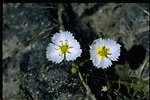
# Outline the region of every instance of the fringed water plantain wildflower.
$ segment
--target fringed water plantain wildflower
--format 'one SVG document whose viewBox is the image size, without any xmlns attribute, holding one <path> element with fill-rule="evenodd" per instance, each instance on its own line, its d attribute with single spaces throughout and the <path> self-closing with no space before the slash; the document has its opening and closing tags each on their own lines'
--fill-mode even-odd
<svg viewBox="0 0 150 100">
<path fill-rule="evenodd" d="M 112 61 L 117 61 L 119 56 L 120 56 L 120 49 L 121 45 L 117 44 L 114 40 L 108 39 L 104 39 L 100 38 L 100 39 L 95 40 L 90 47 L 90 53 L 91 57 L 90 55 L 90 61 L 91 59 L 95 67 L 104 69 L 105 68 L 106 68 L 112 65 Z"/>
<path fill-rule="evenodd" d="M 49 43 L 48 47 L 47 48 L 46 55 L 47 59 L 53 62 L 58 63 L 62 62 L 64 60 L 71 61 L 71 60 L 73 61 L 74 60 L 81 55 L 82 51 L 80 48 L 80 44 L 79 43 L 70 32 L 66 31 L 65 32 L 61 31 L 60 32 L 53 35 L 52 39 L 52 43 Z"/>
</svg>

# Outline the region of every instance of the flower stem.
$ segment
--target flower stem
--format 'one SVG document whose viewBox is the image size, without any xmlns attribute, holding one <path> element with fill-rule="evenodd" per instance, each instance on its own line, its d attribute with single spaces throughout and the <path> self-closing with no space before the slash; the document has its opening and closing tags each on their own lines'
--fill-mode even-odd
<svg viewBox="0 0 150 100">
<path fill-rule="evenodd" d="M 109 80 L 105 71 L 106 70 L 102 70 L 104 71 L 104 75 L 105 75 L 107 81 L 108 89 L 110 89 L 110 87 Z"/>
<path fill-rule="evenodd" d="M 78 75 L 83 85 L 87 91 L 87 95 L 90 97 L 91 97 L 92 100 L 96 100 L 95 96 L 92 94 L 91 90 L 87 84 L 85 82 L 79 70 L 78 71 Z"/>
<path fill-rule="evenodd" d="M 147 63 L 148 63 L 149 59 L 149 56 L 145 58 L 144 62 L 141 67 L 140 70 L 138 77 L 140 78 L 143 73 Z"/>
<path fill-rule="evenodd" d="M 62 15 L 64 8 L 63 4 L 62 3 L 58 3 L 58 20 L 60 24 L 60 30 L 64 31 L 65 29 L 63 25 Z"/>
</svg>

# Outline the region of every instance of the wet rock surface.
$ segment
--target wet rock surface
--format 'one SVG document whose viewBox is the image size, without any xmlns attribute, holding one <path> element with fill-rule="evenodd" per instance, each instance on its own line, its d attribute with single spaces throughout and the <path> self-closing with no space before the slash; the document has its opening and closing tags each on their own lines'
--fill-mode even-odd
<svg viewBox="0 0 150 100">
<path fill-rule="evenodd" d="M 62 23 L 59 22 L 59 15 L 60 9 L 58 4 L 32 3 L 8 3 L 3 5 L 3 68 L 3 100 L 22 100 L 26 99 L 29 100 L 87 100 L 86 91 L 78 77 L 70 72 L 71 66 L 71 61 L 66 64 L 55 64 L 51 62 L 46 59 L 46 48 L 51 41 L 51 37 L 57 32 L 59 31 L 59 26 L 63 25 L 65 29 L 71 31 L 82 46 L 83 51 L 82 58 L 89 58 L 89 46 L 94 40 L 100 37 L 107 38 L 111 38 L 115 40 L 124 44 L 124 48 L 129 52 L 134 45 L 142 45 L 142 47 L 145 51 L 142 61 L 149 55 L 149 11 L 149 4 L 138 4 L 134 3 L 130 4 L 122 3 L 118 4 L 114 3 L 103 4 L 91 3 L 79 3 L 63 4 L 63 12 L 61 16 L 62 20 Z M 97 70 L 91 66 L 93 65 L 87 63 L 84 67 L 80 69 L 82 73 L 86 74 L 90 73 L 92 75 L 87 78 L 89 80 L 88 83 L 93 93 L 96 97 L 99 100 L 101 94 L 97 93 L 100 88 L 97 88 L 98 84 L 102 84 L 97 81 L 97 78 L 93 79 L 93 76 L 101 77 L 101 70 Z M 124 65 L 120 64 L 114 66 L 116 70 L 118 75 L 115 73 L 108 75 L 111 79 L 118 79 L 118 77 L 125 77 L 123 72 L 126 72 L 130 66 L 129 61 L 125 61 Z M 144 70 L 143 78 L 149 76 L 149 71 Z M 108 74 L 115 69 L 111 68 L 105 72 Z M 147 97 L 148 94 L 144 94 L 143 99 Z M 150 65 L 146 64 L 146 69 L 148 69 Z M 141 65 L 142 62 L 138 63 Z M 120 68 L 118 67 L 123 66 Z"/>
</svg>

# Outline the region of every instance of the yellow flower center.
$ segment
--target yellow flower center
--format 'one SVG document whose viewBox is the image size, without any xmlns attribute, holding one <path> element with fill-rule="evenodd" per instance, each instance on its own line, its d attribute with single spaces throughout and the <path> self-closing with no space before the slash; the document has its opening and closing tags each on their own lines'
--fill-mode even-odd
<svg viewBox="0 0 150 100">
<path fill-rule="evenodd" d="M 106 46 L 100 46 L 99 48 L 98 46 L 97 53 L 99 58 L 104 59 L 104 58 L 108 58 L 108 56 L 110 53 L 109 47 L 108 49 Z"/>
<path fill-rule="evenodd" d="M 62 41 L 58 48 L 58 50 L 61 56 L 63 54 L 65 57 L 66 55 L 66 53 L 70 53 L 70 51 L 71 47 L 69 45 L 67 41 Z"/>
</svg>

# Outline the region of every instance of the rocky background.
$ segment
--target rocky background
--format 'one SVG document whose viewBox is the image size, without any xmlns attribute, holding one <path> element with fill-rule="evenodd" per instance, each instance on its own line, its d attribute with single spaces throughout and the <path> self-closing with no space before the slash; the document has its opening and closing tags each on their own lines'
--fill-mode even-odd
<svg viewBox="0 0 150 100">
<path fill-rule="evenodd" d="M 89 45 L 96 39 L 100 37 L 105 38 L 110 38 L 115 40 L 122 45 L 122 53 L 119 61 L 114 63 L 113 67 L 106 70 L 106 74 L 108 75 L 108 79 L 113 80 L 121 80 L 125 82 L 121 84 L 121 88 L 116 96 L 113 92 L 110 98 L 106 98 L 114 100 L 118 95 L 120 100 L 127 99 L 149 100 L 149 53 L 149 10 L 150 12 L 149 4 L 143 3 L 138 4 L 136 3 L 101 3 L 103 4 L 95 3 L 72 3 L 70 4 L 54 3 L 5 3 L 3 5 L 3 44 L 2 42 L 3 50 L 3 72 L 2 76 L 3 80 L 3 99 L 6 100 L 88 100 L 87 96 L 86 91 L 77 75 L 71 73 L 71 62 L 68 62 L 67 65 L 63 64 L 55 64 L 51 62 L 46 59 L 46 48 L 51 41 L 51 37 L 63 27 L 64 29 L 69 31 L 73 33 L 75 37 L 80 43 L 82 46 L 83 51 L 82 58 L 78 58 L 79 60 L 83 58 L 89 58 L 88 49 L 89 51 Z M 88 84 L 91 89 L 97 100 L 104 98 L 105 95 L 101 95 L 100 91 L 101 89 L 100 87 L 102 83 L 98 81 L 103 74 L 100 69 L 96 69 L 92 66 L 91 62 L 87 62 L 80 69 L 82 74 L 84 74 L 88 81 Z M 112 82 L 112 91 L 118 88 L 118 84 Z M 132 95 L 136 95 L 133 98 Z"/>
</svg>

